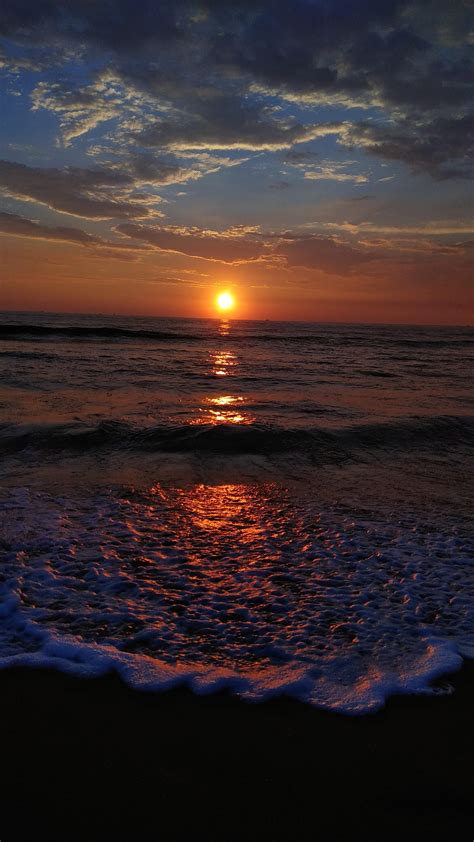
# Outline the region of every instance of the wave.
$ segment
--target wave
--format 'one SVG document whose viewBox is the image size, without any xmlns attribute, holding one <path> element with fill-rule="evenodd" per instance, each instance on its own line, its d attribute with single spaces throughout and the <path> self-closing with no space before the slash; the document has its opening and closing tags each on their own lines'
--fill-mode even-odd
<svg viewBox="0 0 474 842">
<path fill-rule="evenodd" d="M 96 327 L 90 326 L 57 326 L 35 325 L 12 325 L 8 324 L 0 326 L 0 339 L 42 338 L 67 337 L 75 339 L 142 339 L 173 341 L 193 341 L 201 339 L 198 335 L 172 332 L 134 329 L 105 326 Z"/>
<path fill-rule="evenodd" d="M 399 377 L 399 374 L 393 373 L 386 371 L 375 369 L 376 370 L 370 369 L 361 369 L 358 373 L 362 375 L 373 377 L 382 378 L 395 378 Z"/>
<path fill-rule="evenodd" d="M 199 482 L 191 487 L 172 488 L 155 484 L 139 489 L 109 487 L 91 492 L 77 486 L 59 490 L 17 487 L 0 496 L 1 537 L 5 560 L 0 581 L 0 667 L 53 668 L 87 678 L 115 670 L 132 688 L 159 691 L 182 684 L 201 694 L 225 689 L 255 703 L 280 694 L 348 714 L 359 714 L 380 708 L 388 696 L 403 693 L 436 693 L 431 680 L 460 668 L 463 658 L 473 652 L 470 589 L 474 538 L 457 517 L 444 511 L 444 500 L 420 519 L 410 508 L 362 510 L 341 506 L 321 507 L 318 495 L 295 495 L 279 483 L 210 486 Z"/>
<path fill-rule="evenodd" d="M 254 424 L 240 426 L 231 424 L 167 425 L 140 427 L 118 420 L 104 420 L 94 425 L 79 421 L 61 424 L 0 424 L 0 453 L 10 454 L 29 449 L 45 451 L 73 451 L 77 452 L 126 450 L 149 452 L 225 454 L 230 455 L 258 454 L 267 455 L 298 452 L 323 462 L 340 461 L 375 450 L 435 449 L 474 445 L 474 416 L 441 416 L 440 417 L 408 418 L 391 423 L 370 424 L 329 429 L 320 427 L 293 429 Z"/>
<path fill-rule="evenodd" d="M 5 350 L 0 350 L 0 358 L 10 358 L 16 360 L 25 360 L 42 361 L 57 362 L 58 358 L 57 353 L 52 353 L 42 352 L 37 350 L 33 351 Z"/>
<path fill-rule="evenodd" d="M 0 340 L 20 340 L 66 338 L 77 340 L 143 340 L 163 342 L 202 342 L 206 341 L 237 342 L 273 342 L 288 343 L 356 346 L 378 345 L 417 348 L 469 347 L 474 345 L 474 336 L 466 336 L 430 339 L 425 337 L 404 337 L 384 336 L 374 332 L 373 336 L 350 335 L 347 331 L 321 334 L 312 333 L 288 334 L 283 328 L 282 332 L 253 334 L 236 327 L 227 335 L 215 334 L 207 330 L 201 333 L 178 332 L 128 328 L 113 326 L 80 326 L 74 325 L 58 326 L 31 324 L 2 324 L 0 328 Z"/>
</svg>

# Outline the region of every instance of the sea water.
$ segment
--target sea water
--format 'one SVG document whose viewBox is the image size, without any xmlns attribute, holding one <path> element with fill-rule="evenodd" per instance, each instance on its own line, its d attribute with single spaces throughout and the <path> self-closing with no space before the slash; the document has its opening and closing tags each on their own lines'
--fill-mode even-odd
<svg viewBox="0 0 474 842">
<path fill-rule="evenodd" d="M 115 670 L 132 686 L 158 690 L 185 683 L 199 694 L 227 688 L 246 699 L 257 700 L 284 693 L 326 708 L 357 714 L 376 709 L 393 693 L 442 693 L 439 677 L 458 668 L 473 649 L 472 414 L 472 353 L 474 332 L 468 328 L 342 325 L 6 313 L 0 316 L 0 666 L 46 666 L 88 677 Z"/>
</svg>

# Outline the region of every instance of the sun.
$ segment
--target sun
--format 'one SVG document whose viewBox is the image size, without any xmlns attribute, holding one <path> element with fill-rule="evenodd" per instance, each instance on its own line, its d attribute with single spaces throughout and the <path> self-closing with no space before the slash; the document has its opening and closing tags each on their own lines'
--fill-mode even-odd
<svg viewBox="0 0 474 842">
<path fill-rule="evenodd" d="M 232 293 L 227 291 L 223 291 L 218 294 L 216 298 L 216 305 L 219 311 L 224 312 L 222 313 L 228 312 L 234 308 L 235 304 L 235 299 Z"/>
</svg>

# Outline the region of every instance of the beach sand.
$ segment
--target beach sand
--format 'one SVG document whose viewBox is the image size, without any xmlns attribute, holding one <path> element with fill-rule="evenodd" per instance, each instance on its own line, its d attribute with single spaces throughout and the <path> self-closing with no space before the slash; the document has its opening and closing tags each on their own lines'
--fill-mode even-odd
<svg viewBox="0 0 474 842">
<path fill-rule="evenodd" d="M 289 840 L 349 840 L 357 842 L 393 840 L 472 841 L 474 827 L 472 812 L 472 716 L 474 662 L 467 663 L 461 672 L 448 678 L 456 691 L 450 695 L 392 698 L 380 713 L 355 718 L 327 712 L 285 699 L 252 705 L 222 694 L 198 697 L 183 689 L 156 695 L 129 690 L 116 675 L 84 681 L 50 671 L 11 669 L 0 673 L 2 736 L 0 839 L 5 842 L 16 840 L 128 839 L 132 842 L 143 840 Z"/>
</svg>

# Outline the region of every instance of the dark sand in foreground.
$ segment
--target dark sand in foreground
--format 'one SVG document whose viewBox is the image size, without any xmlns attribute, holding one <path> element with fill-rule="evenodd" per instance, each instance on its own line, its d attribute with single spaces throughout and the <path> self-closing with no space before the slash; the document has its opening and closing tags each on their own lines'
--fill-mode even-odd
<svg viewBox="0 0 474 842">
<path fill-rule="evenodd" d="M 391 839 L 471 842 L 474 832 L 472 813 L 472 722 L 474 667 L 472 662 L 450 680 L 457 692 L 444 697 L 403 697 L 390 700 L 385 710 L 372 716 L 350 717 L 324 712 L 286 699 L 253 706 L 224 695 L 197 697 L 185 690 L 156 695 L 133 692 L 115 676 L 82 681 L 52 672 L 18 669 L 0 672 L 2 737 L 0 842 L 15 840 L 90 840 L 94 839 L 163 840 L 308 840 L 365 842 Z"/>
</svg>

